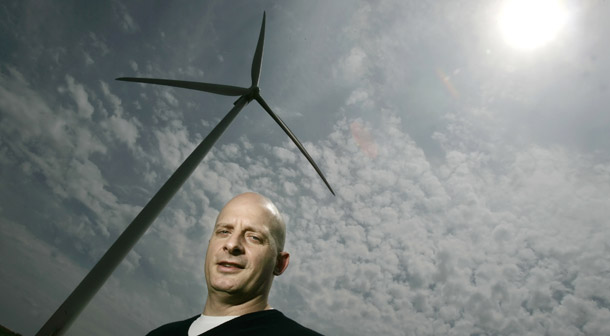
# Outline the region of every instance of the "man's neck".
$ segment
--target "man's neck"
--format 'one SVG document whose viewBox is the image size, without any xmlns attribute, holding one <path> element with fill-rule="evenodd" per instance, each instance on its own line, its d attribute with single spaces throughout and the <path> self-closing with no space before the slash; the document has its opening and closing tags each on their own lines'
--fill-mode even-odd
<svg viewBox="0 0 610 336">
<path fill-rule="evenodd" d="M 250 313 L 273 308 L 268 303 L 266 298 L 259 297 L 245 302 L 237 303 L 222 297 L 208 295 L 203 314 L 210 316 L 239 316 Z"/>
</svg>

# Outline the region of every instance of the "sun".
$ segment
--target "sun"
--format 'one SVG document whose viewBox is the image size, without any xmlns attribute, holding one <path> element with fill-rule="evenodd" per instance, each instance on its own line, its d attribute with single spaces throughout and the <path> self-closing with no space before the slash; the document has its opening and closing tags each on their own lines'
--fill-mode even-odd
<svg viewBox="0 0 610 336">
<path fill-rule="evenodd" d="M 507 43 L 515 48 L 531 50 L 542 46 L 553 40 L 564 24 L 567 17 L 567 12 L 561 0 L 507 0 L 502 8 L 499 20 L 500 29 Z"/>
</svg>

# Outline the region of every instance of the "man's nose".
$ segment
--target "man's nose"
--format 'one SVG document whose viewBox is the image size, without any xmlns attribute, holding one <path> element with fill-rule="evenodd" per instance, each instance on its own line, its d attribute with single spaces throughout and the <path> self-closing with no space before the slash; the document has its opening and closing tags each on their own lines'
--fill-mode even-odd
<svg viewBox="0 0 610 336">
<path fill-rule="evenodd" d="M 241 235 L 237 234 L 232 234 L 226 241 L 224 248 L 231 254 L 234 255 L 238 255 L 244 253 L 243 244 L 241 237 Z"/>
</svg>

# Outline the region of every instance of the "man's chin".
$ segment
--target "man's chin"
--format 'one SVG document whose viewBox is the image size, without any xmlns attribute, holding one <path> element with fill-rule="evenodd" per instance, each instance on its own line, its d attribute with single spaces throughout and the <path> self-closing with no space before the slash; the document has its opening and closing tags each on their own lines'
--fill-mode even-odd
<svg viewBox="0 0 610 336">
<path fill-rule="evenodd" d="M 241 288 L 238 283 L 236 283 L 232 281 L 228 281 L 224 280 L 225 281 L 221 281 L 213 282 L 210 284 L 212 289 L 217 292 L 230 294 L 234 294 L 239 293 Z"/>
</svg>

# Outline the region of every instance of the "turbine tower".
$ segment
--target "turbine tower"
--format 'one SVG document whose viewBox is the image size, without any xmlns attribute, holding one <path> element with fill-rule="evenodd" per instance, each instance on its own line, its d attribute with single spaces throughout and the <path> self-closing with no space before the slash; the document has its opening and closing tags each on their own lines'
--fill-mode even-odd
<svg viewBox="0 0 610 336">
<path fill-rule="evenodd" d="M 196 168 L 214 144 L 242 109 L 252 100 L 256 100 L 284 131 L 310 163 L 333 195 L 336 195 L 322 172 L 306 150 L 290 129 L 271 109 L 262 97 L 258 86 L 262 62 L 265 28 L 266 13 L 264 13 L 258 41 L 253 59 L 251 71 L 252 85 L 248 88 L 217 84 L 176 80 L 145 78 L 121 77 L 116 80 L 172 86 L 231 96 L 239 96 L 231 110 L 178 168 L 129 225 L 81 282 L 36 334 L 36 336 L 56 336 L 64 334 L 72 323 L 128 253 L 158 215 Z"/>
</svg>

